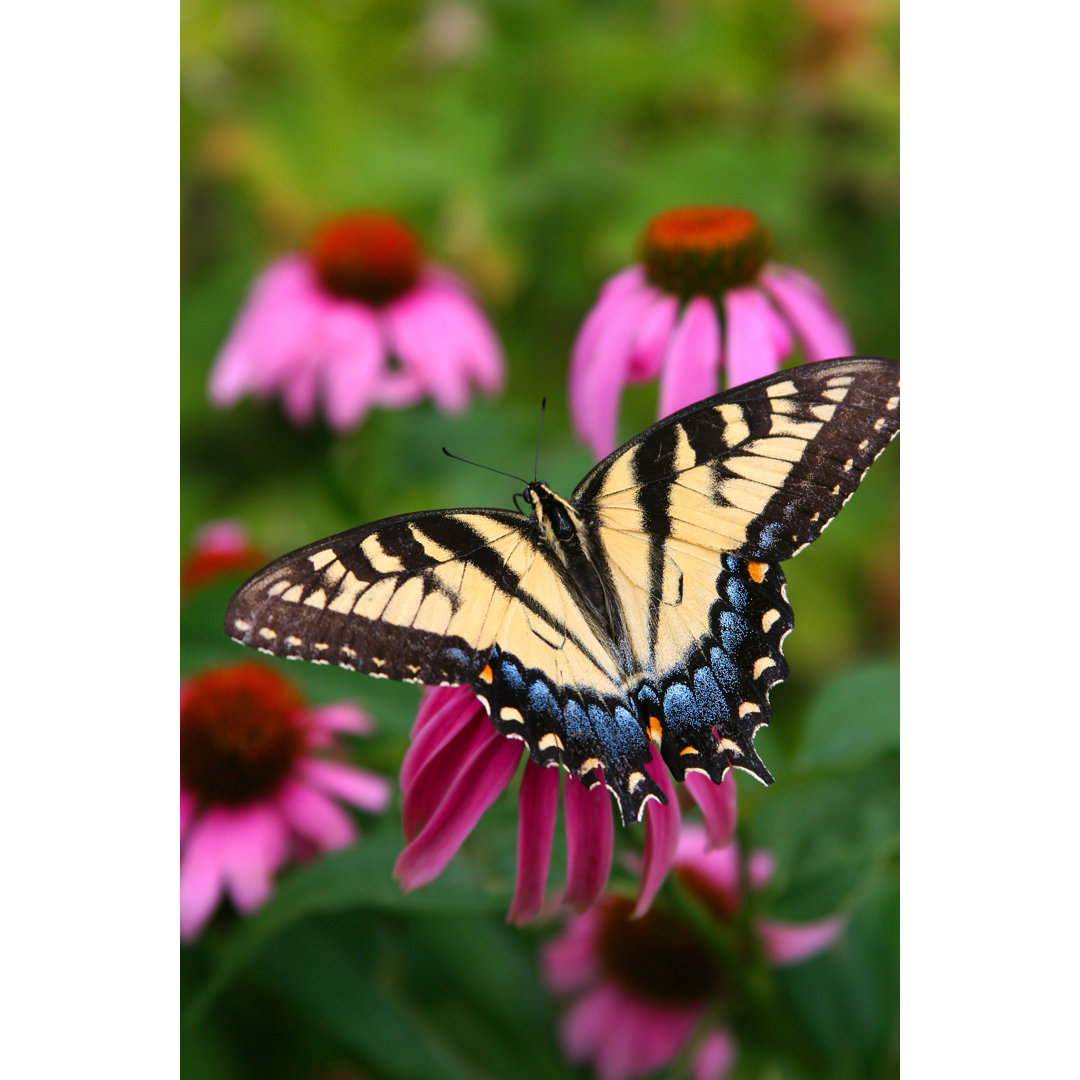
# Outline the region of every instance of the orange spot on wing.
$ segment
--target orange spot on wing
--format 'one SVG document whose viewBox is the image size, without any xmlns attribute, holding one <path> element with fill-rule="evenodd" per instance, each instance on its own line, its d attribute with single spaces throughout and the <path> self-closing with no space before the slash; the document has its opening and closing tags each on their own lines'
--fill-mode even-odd
<svg viewBox="0 0 1080 1080">
<path fill-rule="evenodd" d="M 698 754 L 699 752 L 695 747 L 691 746 L 686 746 L 680 750 L 680 756 L 690 755 L 691 754 Z"/>
<path fill-rule="evenodd" d="M 753 581 L 760 583 L 763 581 L 768 569 L 768 564 L 752 561 L 748 563 L 748 571 Z"/>
<path fill-rule="evenodd" d="M 490 664 L 486 664 L 477 677 L 481 681 L 489 684 L 493 682 L 493 672 Z"/>
<path fill-rule="evenodd" d="M 659 719 L 654 716 L 650 716 L 649 721 L 648 730 L 650 739 L 659 745 L 662 738 L 662 728 Z"/>
</svg>

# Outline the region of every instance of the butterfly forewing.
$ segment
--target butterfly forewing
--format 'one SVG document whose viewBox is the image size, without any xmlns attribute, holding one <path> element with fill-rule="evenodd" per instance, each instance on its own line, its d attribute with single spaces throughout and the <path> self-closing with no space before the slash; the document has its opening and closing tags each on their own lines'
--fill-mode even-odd
<svg viewBox="0 0 1080 1080">
<path fill-rule="evenodd" d="M 468 684 L 480 669 L 494 642 L 512 597 L 517 578 L 514 555 L 520 547 L 528 519 L 508 511 L 467 510 L 406 515 L 348 531 L 307 546 L 278 560 L 249 580 L 235 595 L 226 614 L 225 630 L 238 641 L 274 655 L 326 663 L 401 680 L 434 684 Z"/>
</svg>

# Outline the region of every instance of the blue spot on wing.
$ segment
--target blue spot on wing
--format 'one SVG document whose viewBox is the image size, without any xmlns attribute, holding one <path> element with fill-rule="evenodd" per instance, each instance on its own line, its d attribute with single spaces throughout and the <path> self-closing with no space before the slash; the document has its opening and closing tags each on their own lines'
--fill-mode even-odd
<svg viewBox="0 0 1080 1080">
<path fill-rule="evenodd" d="M 664 710 L 665 724 L 677 734 L 694 731 L 700 726 L 701 718 L 694 695 L 687 685 L 675 681 L 668 687 L 664 696 Z"/>
<path fill-rule="evenodd" d="M 514 661 L 503 659 L 500 665 L 500 673 L 503 680 L 508 689 L 515 694 L 521 695 L 525 689 L 525 682 L 521 670 Z"/>
<path fill-rule="evenodd" d="M 528 692 L 528 700 L 529 708 L 537 713 L 549 716 L 558 716 L 559 712 L 557 701 L 548 687 L 544 682 L 537 680 L 530 685 Z"/>
</svg>

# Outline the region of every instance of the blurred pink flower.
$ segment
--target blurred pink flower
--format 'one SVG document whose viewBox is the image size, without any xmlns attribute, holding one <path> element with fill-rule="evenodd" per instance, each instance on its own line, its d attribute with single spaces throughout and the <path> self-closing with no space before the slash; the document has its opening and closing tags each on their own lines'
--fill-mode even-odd
<svg viewBox="0 0 1080 1080">
<path fill-rule="evenodd" d="M 249 392 L 262 400 L 280 393 L 286 415 L 296 425 L 311 421 L 321 398 L 327 422 L 340 432 L 358 425 L 372 407 L 402 408 L 430 395 L 441 410 L 458 413 L 467 406 L 472 385 L 490 394 L 501 389 L 505 377 L 502 353 L 493 331 L 461 281 L 425 261 L 417 236 L 396 218 L 382 212 L 360 211 L 329 221 L 316 231 L 306 252 L 286 256 L 272 263 L 259 277 L 210 374 L 209 397 L 216 406 L 228 406 Z"/>
<path fill-rule="evenodd" d="M 406 892 L 428 883 L 441 873 L 489 807 L 508 786 L 519 768 L 523 744 L 496 731 L 479 699 L 466 687 L 426 689 L 399 777 L 403 795 L 403 828 L 408 842 L 393 871 Z M 607 790 L 601 783 L 589 791 L 577 777 L 568 777 L 563 793 L 563 813 L 567 844 L 566 885 L 560 901 L 582 912 L 601 896 L 611 873 L 614 845 L 613 811 Z M 523 925 L 542 912 L 560 796 L 560 769 L 542 767 L 527 759 L 519 790 L 519 828 L 516 889 L 507 920 Z M 672 779 L 662 761 L 655 757 L 646 767 L 669 798 L 666 806 L 652 799 L 644 809 L 645 837 L 641 887 L 634 913 L 647 912 L 675 857 L 682 817 Z M 702 809 L 711 846 L 729 843 L 736 823 L 735 781 L 731 772 L 719 786 L 706 777 L 690 772 L 684 785 Z"/>
<path fill-rule="evenodd" d="M 203 672 L 181 686 L 180 746 L 181 856 L 180 915 L 181 937 L 187 941 L 198 935 L 226 891 L 239 911 L 246 913 L 260 906 L 271 894 L 275 873 L 289 860 L 347 846 L 356 838 L 356 826 L 334 797 L 374 814 L 385 809 L 392 794 L 388 780 L 334 759 L 339 733 L 364 734 L 371 730 L 370 720 L 356 707 L 345 702 L 319 707 L 305 707 L 293 686 L 274 671 L 254 662 Z"/>
<path fill-rule="evenodd" d="M 205 524 L 194 535 L 190 549 L 182 565 L 181 574 L 181 589 L 187 593 L 224 576 L 251 573 L 267 562 L 266 556 L 252 541 L 243 525 L 235 521 L 223 520 Z"/>
<path fill-rule="evenodd" d="M 573 345 L 570 376 L 570 404 L 576 431 L 600 459 L 616 446 L 616 420 L 624 385 L 659 378 L 660 388 L 658 416 L 662 417 L 718 391 L 721 367 L 731 387 L 777 371 L 798 337 L 807 361 L 850 355 L 853 350 L 848 331 L 812 279 L 794 269 L 768 262 L 770 236 L 752 213 L 742 209 L 700 206 L 666 211 L 649 222 L 641 240 L 641 261 L 618 273 L 603 286 Z"/>
<path fill-rule="evenodd" d="M 693 1043 L 691 1073 L 695 1080 L 719 1080 L 728 1074 L 735 1057 L 735 1040 L 726 1025 L 705 1018 L 735 1000 L 739 972 L 728 971 L 697 929 L 664 907 L 635 919 L 629 901 L 607 895 L 594 909 L 571 917 L 564 932 L 546 945 L 541 958 L 545 980 L 552 991 L 572 998 L 559 1032 L 567 1058 L 576 1063 L 591 1062 L 601 1080 L 635 1080 L 669 1064 Z M 762 954 L 772 966 L 797 962 L 827 948 L 844 928 L 842 918 L 797 925 L 754 919 L 755 940 L 739 942 L 736 914 L 746 900 L 740 887 L 740 860 L 737 845 L 708 849 L 704 829 L 688 825 L 681 831 L 674 859 L 674 872 L 729 936 L 736 956 Z M 751 889 L 761 889 L 772 874 L 772 858 L 763 852 L 751 856 L 744 870 Z"/>
</svg>

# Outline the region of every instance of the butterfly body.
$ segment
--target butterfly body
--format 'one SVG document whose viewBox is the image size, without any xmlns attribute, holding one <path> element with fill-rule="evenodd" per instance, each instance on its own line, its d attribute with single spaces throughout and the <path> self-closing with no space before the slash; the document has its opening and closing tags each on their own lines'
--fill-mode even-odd
<svg viewBox="0 0 1080 1080">
<path fill-rule="evenodd" d="M 664 419 L 599 463 L 566 500 L 540 481 L 527 486 L 530 516 L 493 508 L 422 512 L 376 522 L 309 545 L 274 562 L 239 590 L 226 613 L 226 630 L 234 639 L 275 655 L 321 662 L 417 683 L 472 686 L 500 732 L 524 741 L 536 762 L 563 766 L 589 786 L 602 781 L 616 794 L 624 821 L 638 820 L 649 797 L 665 798 L 645 767 L 654 744 L 676 780 L 695 769 L 718 782 L 732 765 L 772 782 L 752 743 L 755 731 L 769 719 L 769 689 L 788 674 L 781 644 L 794 623 L 779 562 L 799 552 L 829 523 L 899 426 L 898 367 L 887 360 L 851 359 L 809 365 L 734 388 Z"/>
</svg>

